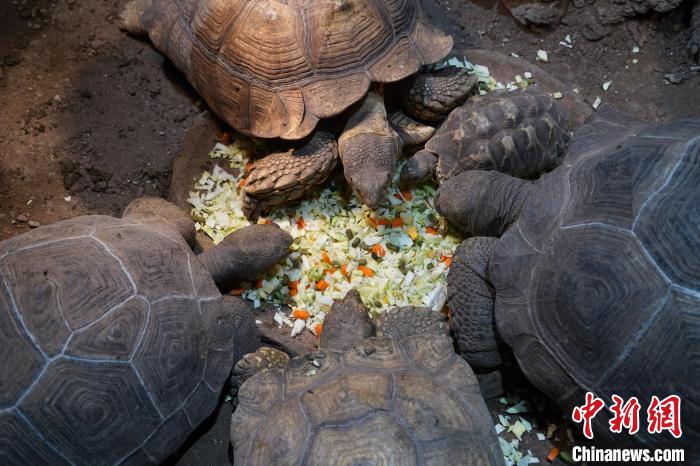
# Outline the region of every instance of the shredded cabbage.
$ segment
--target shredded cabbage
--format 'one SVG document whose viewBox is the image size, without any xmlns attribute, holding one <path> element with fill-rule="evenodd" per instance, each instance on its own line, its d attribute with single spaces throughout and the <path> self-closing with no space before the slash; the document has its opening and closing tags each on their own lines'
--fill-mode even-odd
<svg viewBox="0 0 700 466">
<path fill-rule="evenodd" d="M 288 305 L 294 310 L 306 310 L 311 314 L 304 325 L 313 333 L 335 300 L 343 297 L 351 288 L 356 288 L 371 312 L 380 313 L 391 307 L 408 305 L 427 306 L 439 311 L 444 305 L 446 293 L 445 280 L 451 257 L 461 239 L 447 231 L 447 224 L 433 209 L 434 188 L 426 185 L 401 192 L 397 185 L 399 169 L 388 196 L 389 202 L 374 212 L 353 198 L 345 201 L 335 187 L 319 188 L 315 196 L 289 207 L 275 210 L 268 218 L 293 236 L 292 253 L 255 284 L 248 284 L 242 295 L 258 308 L 263 301 L 275 305 Z M 239 143 L 228 146 L 217 144 L 210 156 L 226 162 L 238 175 L 233 175 L 218 165 L 211 171 L 202 174 L 189 198 L 197 229 L 207 234 L 217 243 L 234 230 L 250 224 L 243 214 L 241 184 L 250 160 Z M 287 325 L 294 324 L 290 319 L 284 319 Z"/>
</svg>

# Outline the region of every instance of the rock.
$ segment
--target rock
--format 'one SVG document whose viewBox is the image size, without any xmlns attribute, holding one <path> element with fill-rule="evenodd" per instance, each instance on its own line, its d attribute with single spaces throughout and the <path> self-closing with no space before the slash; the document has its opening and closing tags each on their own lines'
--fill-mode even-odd
<svg viewBox="0 0 700 466">
<path fill-rule="evenodd" d="M 586 13 L 583 18 L 582 32 L 585 38 L 590 41 L 597 41 L 608 35 L 611 31 L 610 27 L 604 26 L 599 18 L 590 13 Z"/>
<path fill-rule="evenodd" d="M 564 14 L 564 9 L 560 6 L 558 1 L 546 3 L 535 2 L 523 4 L 510 8 L 510 13 L 517 21 L 526 26 L 530 25 L 545 26 L 552 25 L 559 21 Z"/>
<path fill-rule="evenodd" d="M 28 226 L 31 228 L 37 228 L 41 226 L 40 222 L 32 220 L 28 222 Z"/>
<path fill-rule="evenodd" d="M 28 216 L 24 214 L 20 214 L 22 215 L 18 215 L 15 219 L 17 222 L 24 223 L 28 222 Z"/>
</svg>

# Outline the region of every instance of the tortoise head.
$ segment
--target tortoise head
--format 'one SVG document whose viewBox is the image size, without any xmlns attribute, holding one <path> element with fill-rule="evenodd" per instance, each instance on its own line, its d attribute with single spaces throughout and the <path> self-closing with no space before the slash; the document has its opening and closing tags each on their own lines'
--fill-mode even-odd
<svg viewBox="0 0 700 466">
<path fill-rule="evenodd" d="M 371 335 L 374 330 L 368 310 L 362 301 L 358 292 L 353 289 L 347 293 L 344 299 L 333 304 L 330 312 L 324 320 L 324 325 L 320 340 L 321 348 L 336 352 L 344 352 Z"/>
</svg>

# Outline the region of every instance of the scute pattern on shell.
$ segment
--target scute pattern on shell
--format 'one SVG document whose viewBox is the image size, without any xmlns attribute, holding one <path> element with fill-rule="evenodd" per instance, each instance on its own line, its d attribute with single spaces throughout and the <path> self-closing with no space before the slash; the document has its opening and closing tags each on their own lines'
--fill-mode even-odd
<svg viewBox="0 0 700 466">
<path fill-rule="evenodd" d="M 233 332 L 223 329 L 227 310 L 214 283 L 176 231 L 135 220 L 90 215 L 58 223 L 0 242 L 0 413 L 0 455 L 7 464 L 106 464 L 130 463 L 158 464 L 177 448 L 187 435 L 212 411 L 233 362 Z"/>
<path fill-rule="evenodd" d="M 502 459 L 489 415 L 479 391 L 477 380 L 468 365 L 455 354 L 448 337 L 413 335 L 398 342 L 390 338 L 380 337 L 368 338 L 345 353 L 340 360 L 337 355 L 327 354 L 317 375 L 308 374 L 309 365 L 306 359 L 294 360 L 291 368 L 262 371 L 247 381 L 241 389 L 240 404 L 232 417 L 232 437 L 236 465 L 291 464 L 402 464 L 440 465 L 458 459 L 460 464 L 501 465 Z M 328 361 L 329 369 L 323 369 Z"/>
<path fill-rule="evenodd" d="M 625 117 L 605 111 L 576 133 L 562 167 L 535 184 L 518 221 L 502 236 L 491 258 L 489 275 L 496 289 L 495 318 L 501 338 L 512 348 L 528 378 L 566 410 L 583 399 L 583 393 L 590 390 L 608 401 L 613 393 L 625 397 L 638 396 L 643 405 L 653 395 L 679 394 L 683 400 L 684 437 L 695 443 L 700 437 L 698 404 L 684 402 L 700 397 L 697 381 L 700 376 L 700 354 L 696 351 L 700 329 L 700 236 L 694 233 L 700 229 L 700 120 L 685 120 L 663 125 L 626 124 Z"/>
<path fill-rule="evenodd" d="M 224 0 L 207 1 L 185 0 L 137 0 L 130 7 L 138 12 L 140 28 L 145 29 L 153 43 L 176 64 L 216 113 L 241 132 L 260 137 L 302 138 L 312 131 L 319 119 L 337 115 L 364 96 L 372 82 L 395 82 L 418 71 L 421 65 L 432 63 L 444 57 L 452 47 L 452 40 L 430 25 L 418 0 L 343 0 L 335 2 L 320 2 L 313 0 Z"/>
<path fill-rule="evenodd" d="M 533 89 L 513 91 L 495 91 L 486 95 L 472 97 L 462 106 L 454 110 L 426 146 L 427 150 L 438 155 L 437 176 L 440 182 L 468 170 L 494 170 L 524 178 L 531 177 L 554 167 L 562 156 L 571 136 L 567 112 L 554 99 Z"/>
</svg>

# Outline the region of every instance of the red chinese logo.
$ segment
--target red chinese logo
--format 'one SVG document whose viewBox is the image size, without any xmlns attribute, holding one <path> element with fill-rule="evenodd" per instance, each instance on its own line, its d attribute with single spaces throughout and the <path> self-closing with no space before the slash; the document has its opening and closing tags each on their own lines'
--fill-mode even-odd
<svg viewBox="0 0 700 466">
<path fill-rule="evenodd" d="M 679 396 L 675 395 L 671 395 L 661 400 L 656 396 L 653 396 L 647 411 L 648 421 L 648 432 L 651 434 L 660 433 L 666 429 L 676 438 L 680 438 L 682 434 L 680 419 L 680 410 L 681 400 Z"/>
<path fill-rule="evenodd" d="M 680 438 L 682 434 L 680 416 L 681 398 L 677 395 L 669 395 L 661 401 L 657 396 L 653 396 L 647 410 L 648 425 L 647 430 L 651 435 L 668 431 L 676 438 Z M 640 401 L 634 396 L 625 402 L 623 398 L 617 395 L 612 395 L 613 404 L 610 406 L 613 416 L 609 423 L 610 431 L 614 433 L 622 433 L 624 428 L 631 436 L 640 431 L 639 416 L 641 408 Z M 588 439 L 594 439 L 592 422 L 595 417 L 605 406 L 604 401 L 590 392 L 586 392 L 584 405 L 575 407 L 572 413 L 572 420 L 577 423 L 583 423 L 583 434 Z"/>
<path fill-rule="evenodd" d="M 614 416 L 609 422 L 611 432 L 616 433 L 621 433 L 623 427 L 627 429 L 629 434 L 632 435 L 636 434 L 639 430 L 639 413 L 641 405 L 636 397 L 632 397 L 625 404 L 623 399 L 617 395 L 612 395 L 613 404 L 611 407 Z"/>
<path fill-rule="evenodd" d="M 593 393 L 587 391 L 586 396 L 586 403 L 580 407 L 575 407 L 572 414 L 572 418 L 574 422 L 579 423 L 583 422 L 583 432 L 586 438 L 593 439 L 594 436 L 592 426 L 592 420 L 605 405 L 603 401 L 599 398 L 595 397 Z"/>
</svg>

